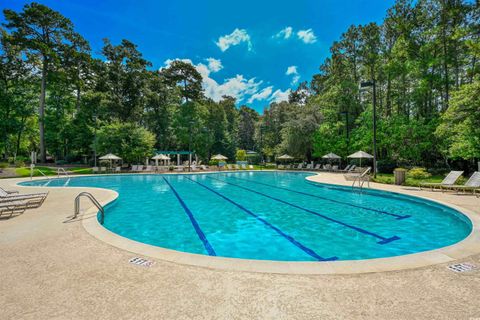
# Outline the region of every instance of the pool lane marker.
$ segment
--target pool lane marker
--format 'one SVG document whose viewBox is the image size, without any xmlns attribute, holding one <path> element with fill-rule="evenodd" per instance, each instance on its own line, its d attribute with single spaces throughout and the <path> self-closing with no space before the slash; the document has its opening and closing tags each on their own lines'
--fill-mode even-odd
<svg viewBox="0 0 480 320">
<path fill-rule="evenodd" d="M 296 193 L 321 199 L 336 203 L 349 206 L 363 209 L 387 215 L 396 217 L 397 221 L 411 217 L 411 215 L 400 215 L 376 209 L 365 207 L 336 200 L 327 198 L 312 194 L 295 190 L 268 184 L 247 179 L 231 176 L 225 175 L 226 177 L 249 182 L 266 186 L 283 190 Z"/>
<path fill-rule="evenodd" d="M 190 209 L 188 207 L 180 196 L 175 189 L 168 181 L 164 176 L 163 178 L 164 180 L 168 185 L 178 200 L 185 212 L 189 218 L 198 236 L 202 242 L 206 250 L 210 256 L 216 256 L 216 254 L 213 248 L 204 234 Z"/>
<path fill-rule="evenodd" d="M 380 239 L 377 243 L 383 245 L 392 242 L 401 238 L 397 236 L 391 236 L 393 237 L 386 238 L 377 234 L 355 226 L 346 223 L 339 220 L 334 219 L 322 214 L 317 212 L 294 204 L 268 195 L 236 184 L 219 179 L 208 176 L 207 178 L 223 182 L 254 193 L 258 194 L 271 199 L 285 204 L 296 208 L 310 213 L 332 222 L 339 224 L 343 226 L 354 230 L 361 233 Z"/>
<path fill-rule="evenodd" d="M 272 229 L 285 238 L 294 245 L 309 255 L 313 257 L 319 261 L 331 261 L 338 260 L 338 257 L 324 258 L 320 256 L 313 250 L 305 246 L 296 240 L 291 236 L 285 233 L 284 232 L 256 214 L 244 207 L 238 203 L 232 200 L 220 193 L 204 184 L 187 177 L 185 178 L 203 187 L 211 192 L 215 194 L 234 205 L 243 211 L 252 216 L 264 224 Z"/>
</svg>

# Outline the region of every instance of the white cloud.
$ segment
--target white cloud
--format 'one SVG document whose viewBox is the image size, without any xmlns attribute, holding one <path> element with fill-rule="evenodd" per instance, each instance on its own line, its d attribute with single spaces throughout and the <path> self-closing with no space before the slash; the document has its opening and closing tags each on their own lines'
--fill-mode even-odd
<svg viewBox="0 0 480 320">
<path fill-rule="evenodd" d="M 249 35 L 245 29 L 239 29 L 237 28 L 230 34 L 219 37 L 218 41 L 214 43 L 221 49 L 222 53 L 223 52 L 227 50 L 232 46 L 238 45 L 239 44 L 243 42 L 246 42 L 248 46 L 248 50 L 251 51 L 252 49 L 252 44 Z"/>
<path fill-rule="evenodd" d="M 300 77 L 300 76 L 297 70 L 297 66 L 290 66 L 287 68 L 286 75 L 293 75 L 292 81 L 291 84 L 293 85 L 297 83 L 299 81 Z"/>
<path fill-rule="evenodd" d="M 217 72 L 223 69 L 223 64 L 222 66 L 221 60 L 212 58 L 207 58 L 208 65 L 208 69 L 212 71 L 213 72 Z"/>
<path fill-rule="evenodd" d="M 192 64 L 201 75 L 203 80 L 202 86 L 204 90 L 205 96 L 217 102 L 221 100 L 224 95 L 235 97 L 238 102 L 245 101 L 251 103 L 258 101 L 266 100 L 270 102 L 277 102 L 288 101 L 289 94 L 291 93 L 291 88 L 284 91 L 278 89 L 274 91 L 273 86 L 269 86 L 262 88 L 263 81 L 252 78 L 248 79 L 243 76 L 238 74 L 234 77 L 225 79 L 220 83 L 210 77 L 211 74 L 217 72 L 223 68 L 221 60 L 212 58 L 207 58 L 206 64 L 202 63 L 195 64 L 189 59 L 167 59 L 163 68 L 169 66 L 173 61 L 178 60 Z M 288 66 L 286 73 L 288 75 L 298 76 L 297 66 Z"/>
<path fill-rule="evenodd" d="M 251 103 L 255 101 L 255 100 L 259 100 L 259 101 L 267 99 L 272 93 L 273 87 L 274 86 L 269 86 L 254 94 L 248 99 L 248 103 Z"/>
<path fill-rule="evenodd" d="M 203 80 L 202 85 L 206 96 L 216 101 L 221 100 L 224 95 L 235 97 L 239 101 L 245 100 L 247 97 L 258 94 L 263 81 L 258 81 L 254 78 L 247 79 L 242 75 L 236 75 L 235 77 L 224 79 L 222 83 L 218 83 L 217 81 L 210 77 L 211 73 L 217 72 L 223 68 L 221 61 L 213 58 L 206 59 L 207 64 L 201 63 L 195 64 L 189 59 L 169 59 L 165 61 L 165 67 L 168 67 L 173 61 L 178 60 L 192 64 L 201 75 Z"/>
<path fill-rule="evenodd" d="M 278 89 L 270 96 L 269 100 L 273 102 L 277 102 L 278 103 L 284 101 L 288 101 L 288 98 L 291 91 L 291 89 L 288 89 L 284 91 Z"/>
<path fill-rule="evenodd" d="M 274 38 L 278 38 L 289 39 L 291 37 L 293 30 L 293 28 L 289 26 L 287 27 L 286 27 L 280 31 L 275 35 L 274 34 Z"/>
<path fill-rule="evenodd" d="M 301 30 L 297 32 L 297 37 L 305 43 L 308 44 L 314 43 L 318 40 L 317 39 L 312 29 L 309 29 L 305 30 Z"/>
<path fill-rule="evenodd" d="M 298 74 L 297 70 L 297 66 L 290 66 L 287 68 L 286 75 Z"/>
</svg>

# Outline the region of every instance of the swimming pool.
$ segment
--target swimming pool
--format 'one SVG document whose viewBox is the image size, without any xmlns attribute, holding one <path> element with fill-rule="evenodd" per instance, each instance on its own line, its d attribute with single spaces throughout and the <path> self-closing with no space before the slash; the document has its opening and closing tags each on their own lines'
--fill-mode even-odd
<svg viewBox="0 0 480 320">
<path fill-rule="evenodd" d="M 350 187 L 314 183 L 304 179 L 312 173 L 288 172 L 235 172 L 225 173 L 178 175 L 109 175 L 30 181 L 21 185 L 50 186 L 97 187 L 115 190 L 120 196 L 106 208 L 104 227 L 121 236 L 147 244 L 185 252 L 215 256 L 263 260 L 290 261 L 315 261 L 354 260 L 396 256 L 436 249 L 456 243 L 467 237 L 472 229 L 472 224 L 468 218 L 454 209 L 423 199 L 382 191 L 366 190 L 361 193 L 352 191 Z"/>
</svg>

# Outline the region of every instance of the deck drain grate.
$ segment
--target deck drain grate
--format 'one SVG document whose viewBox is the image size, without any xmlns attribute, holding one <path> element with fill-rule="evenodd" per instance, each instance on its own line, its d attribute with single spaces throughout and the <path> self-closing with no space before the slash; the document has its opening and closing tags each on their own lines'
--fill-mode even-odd
<svg viewBox="0 0 480 320">
<path fill-rule="evenodd" d="M 141 266 L 149 268 L 155 264 L 155 262 L 153 261 L 138 257 L 135 257 L 131 259 L 128 261 L 132 264 Z"/>
<path fill-rule="evenodd" d="M 461 263 L 457 264 L 449 265 L 448 268 L 449 269 L 452 271 L 459 273 L 472 271 L 477 269 L 477 266 L 471 263 Z"/>
</svg>

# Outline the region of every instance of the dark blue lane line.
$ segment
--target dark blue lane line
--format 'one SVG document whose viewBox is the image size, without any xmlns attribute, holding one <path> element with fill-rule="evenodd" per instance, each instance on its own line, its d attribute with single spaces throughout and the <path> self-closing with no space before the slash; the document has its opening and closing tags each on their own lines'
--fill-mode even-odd
<svg viewBox="0 0 480 320">
<path fill-rule="evenodd" d="M 284 232 L 256 214 L 234 201 L 213 189 L 202 183 L 191 179 L 192 178 L 184 177 L 187 179 L 201 186 L 215 194 L 234 205 L 248 214 L 252 216 L 264 224 L 272 229 L 285 238 L 294 245 L 309 255 L 313 257 L 319 261 L 331 261 L 338 260 L 338 257 L 324 258 L 320 256 L 313 250 L 305 246 L 296 240 L 291 236 L 285 233 Z"/>
<path fill-rule="evenodd" d="M 317 198 L 344 205 L 363 209 L 395 217 L 399 220 L 405 219 L 411 217 L 411 215 L 400 215 L 376 209 L 366 207 L 335 200 L 312 194 L 299 191 L 286 188 L 268 184 L 238 177 L 225 175 L 226 177 L 249 182 L 266 186 L 283 190 L 300 194 Z"/>
<path fill-rule="evenodd" d="M 248 191 L 258 194 L 271 199 L 302 210 L 323 218 L 327 220 L 344 226 L 364 234 L 372 236 L 381 240 L 376 243 L 381 244 L 386 244 L 401 238 L 397 236 L 393 236 L 389 238 L 386 238 L 375 233 L 366 230 L 343 222 L 329 217 L 317 212 L 294 204 L 271 196 L 257 191 L 252 189 L 248 188 L 223 180 L 211 177 L 212 176 L 207 176 L 207 178 L 223 182 L 224 183 L 229 184 Z"/>
<path fill-rule="evenodd" d="M 206 250 L 210 256 L 216 256 L 216 253 L 203 232 L 200 227 L 198 223 L 194 217 L 192 212 L 191 211 L 180 196 L 175 189 L 168 181 L 164 176 L 163 178 L 166 183 L 167 183 L 183 208 L 185 212 L 189 218 L 198 236 L 202 242 Z"/>
</svg>

